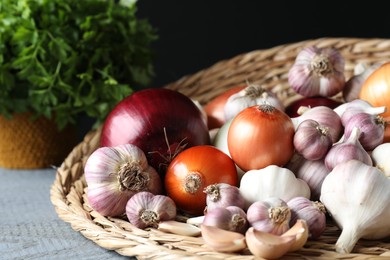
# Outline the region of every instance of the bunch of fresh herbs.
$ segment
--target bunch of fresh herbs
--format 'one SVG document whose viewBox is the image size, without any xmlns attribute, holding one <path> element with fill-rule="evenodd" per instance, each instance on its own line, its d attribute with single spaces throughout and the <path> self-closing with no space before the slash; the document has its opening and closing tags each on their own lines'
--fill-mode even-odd
<svg viewBox="0 0 390 260">
<path fill-rule="evenodd" d="M 121 100 L 135 90 L 145 87 L 153 76 L 153 52 L 150 44 L 157 39 L 156 30 L 146 21 L 136 17 L 136 2 L 127 0 L 118 1 L 110 0 L 0 0 L 0 115 L 10 117 L 15 113 L 31 111 L 35 116 L 44 116 L 55 119 L 60 128 L 77 121 L 78 116 L 83 114 L 96 120 L 96 125 L 102 122 L 113 107 Z"/>
</svg>

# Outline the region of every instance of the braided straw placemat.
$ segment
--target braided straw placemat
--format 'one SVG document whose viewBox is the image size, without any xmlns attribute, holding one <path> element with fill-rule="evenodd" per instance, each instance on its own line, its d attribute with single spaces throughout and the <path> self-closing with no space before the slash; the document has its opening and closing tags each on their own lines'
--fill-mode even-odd
<svg viewBox="0 0 390 260">
<path fill-rule="evenodd" d="M 85 194 L 86 184 L 83 173 L 83 168 L 87 158 L 99 145 L 100 128 L 88 133 L 82 142 L 75 147 L 57 171 L 56 179 L 51 188 L 51 200 L 59 217 L 70 224 L 74 230 L 80 232 L 87 238 L 92 240 L 100 246 L 126 256 L 134 256 L 140 259 L 224 259 L 228 260 L 255 259 L 248 251 L 241 254 L 230 254 L 215 252 L 208 248 L 203 242 L 201 237 L 188 237 L 165 233 L 155 229 L 140 230 L 136 228 L 125 219 L 103 217 L 89 207 Z M 264 50 L 257 50 L 234 57 L 228 60 L 221 61 L 206 69 L 200 71 L 192 75 L 186 76 L 164 87 L 179 91 L 204 104 L 219 94 L 230 88 L 246 82 L 259 83 L 275 92 L 286 105 L 300 97 L 290 89 L 287 80 L 287 74 L 299 51 L 306 46 L 331 47 L 337 48 L 342 54 L 346 62 L 345 73 L 347 79 L 352 76 L 355 65 L 362 62 L 368 64 L 390 60 L 390 39 L 333 38 L 320 38 L 291 44 L 287 44 Z M 286 255 L 282 259 L 390 259 L 390 238 L 378 241 L 359 240 L 352 254 L 337 254 L 334 249 L 334 245 L 340 233 L 339 229 L 329 221 L 326 231 L 318 240 L 309 240 L 303 249 Z"/>
</svg>

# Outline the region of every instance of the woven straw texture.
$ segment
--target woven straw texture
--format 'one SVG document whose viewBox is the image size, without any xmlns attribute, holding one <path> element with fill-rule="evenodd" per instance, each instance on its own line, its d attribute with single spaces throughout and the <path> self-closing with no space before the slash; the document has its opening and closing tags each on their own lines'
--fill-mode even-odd
<svg viewBox="0 0 390 260">
<path fill-rule="evenodd" d="M 201 237 L 194 238 L 165 233 L 154 229 L 141 230 L 136 228 L 124 219 L 104 217 L 90 208 L 85 196 L 86 184 L 83 173 L 83 168 L 87 158 L 98 146 L 99 142 L 100 129 L 87 134 L 84 140 L 73 149 L 57 172 L 56 179 L 51 188 L 51 199 L 60 218 L 70 223 L 73 229 L 80 232 L 100 246 L 127 256 L 135 256 L 139 259 L 236 259 L 257 259 L 247 251 L 241 254 L 230 254 L 215 252 L 208 248 L 203 242 Z M 333 47 L 339 49 L 346 61 L 346 78 L 352 76 L 355 65 L 361 62 L 371 64 L 381 61 L 390 60 L 390 40 L 383 39 L 335 38 L 320 38 L 291 44 L 287 44 L 264 50 L 258 50 L 243 54 L 217 63 L 210 67 L 192 75 L 186 76 L 165 87 L 182 92 L 188 96 L 205 104 L 214 97 L 230 88 L 248 81 L 259 83 L 275 92 L 286 105 L 300 97 L 288 87 L 287 74 L 299 51 L 306 46 L 315 45 L 319 47 Z M 359 240 L 352 254 L 339 254 L 335 252 L 334 245 L 341 231 L 329 221 L 326 232 L 316 241 L 309 240 L 303 249 L 286 255 L 282 259 L 390 259 L 390 238 L 378 241 Z"/>
<path fill-rule="evenodd" d="M 56 165 L 60 165 L 62 162 L 77 143 L 77 136 L 76 129 L 69 127 L 60 132 L 53 121 L 43 117 L 33 120 L 31 113 L 14 114 L 11 120 L 0 116 L 0 166 L 5 168 L 16 169 L 30 169 L 47 168 Z"/>
</svg>

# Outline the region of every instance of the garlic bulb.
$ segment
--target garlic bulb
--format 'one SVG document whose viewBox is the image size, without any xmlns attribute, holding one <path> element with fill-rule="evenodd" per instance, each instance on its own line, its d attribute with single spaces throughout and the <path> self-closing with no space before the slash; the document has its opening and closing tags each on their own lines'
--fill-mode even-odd
<svg viewBox="0 0 390 260">
<path fill-rule="evenodd" d="M 326 211 L 325 207 L 322 202 L 316 201 L 312 201 L 309 199 L 302 197 L 295 197 L 287 202 L 288 207 L 290 208 L 291 212 L 290 226 L 293 226 L 297 220 L 301 219 L 305 220 L 308 226 L 309 230 L 309 234 L 310 238 L 315 239 L 319 238 L 322 235 L 326 228 Z"/>
<path fill-rule="evenodd" d="M 269 233 L 276 235 L 280 235 L 286 232 L 290 227 L 289 225 L 291 217 L 291 211 L 286 202 L 280 198 L 274 197 L 270 197 L 263 200 L 252 203 L 247 210 L 247 219 L 250 225 L 257 230 Z"/>
<path fill-rule="evenodd" d="M 225 208 L 229 206 L 236 206 L 241 208 L 245 208 L 245 201 L 238 187 L 225 183 L 218 183 L 216 184 L 209 185 L 204 189 L 204 193 L 206 193 L 206 207 L 207 212 L 215 208 L 221 207 Z"/>
<path fill-rule="evenodd" d="M 158 228 L 159 222 L 164 221 L 172 220 L 176 217 L 177 211 L 176 206 L 174 202 L 170 197 L 163 195 L 155 195 L 151 193 L 146 191 L 142 191 L 137 193 L 131 197 L 128 201 L 126 205 L 126 215 L 130 223 L 137 227 L 141 229 L 145 229 L 147 227 L 151 227 Z"/>
<path fill-rule="evenodd" d="M 366 164 L 372 166 L 372 160 L 368 152 L 364 149 L 359 140 L 361 133 L 359 127 L 354 127 L 351 133 L 347 139 L 343 139 L 341 142 L 334 144 L 325 157 L 324 161 L 327 168 L 331 171 L 336 165 L 349 160 L 354 159 L 361 161 Z"/>
<path fill-rule="evenodd" d="M 350 160 L 336 166 L 325 179 L 323 183 L 320 200 L 325 206 L 328 211 L 342 231 L 336 243 L 336 251 L 340 253 L 351 253 L 358 240 L 362 238 L 372 240 L 381 239 L 390 236 L 390 180 L 379 170 L 373 166 L 369 166 L 357 160 Z"/>
<path fill-rule="evenodd" d="M 373 166 L 374 166 L 380 170 L 388 177 L 390 177 L 390 159 L 389 161 L 390 155 L 390 143 L 382 143 L 372 150 L 371 155 L 371 157 L 373 161 Z"/>
<path fill-rule="evenodd" d="M 114 147 L 101 147 L 94 151 L 87 159 L 84 170 L 86 182 L 88 187 L 87 193 L 88 201 L 92 208 L 104 216 L 118 216 L 125 213 L 126 204 L 130 197 L 140 191 L 149 191 L 155 194 L 161 194 L 163 185 L 161 179 L 155 169 L 150 166 L 143 151 L 135 145 L 127 144 Z"/>
<path fill-rule="evenodd" d="M 364 100 L 360 99 L 356 99 L 349 102 L 344 103 L 340 105 L 333 109 L 340 117 L 342 121 L 342 124 L 345 125 L 345 122 L 352 118 L 355 114 L 362 113 L 362 112 L 374 115 L 378 115 L 385 112 L 387 110 L 386 106 L 382 106 L 376 107 L 373 106 L 368 102 Z"/>
<path fill-rule="evenodd" d="M 333 144 L 332 139 L 329 133 L 329 128 L 325 126 L 320 125 L 316 120 L 308 119 L 301 122 L 298 126 L 295 133 L 293 141 L 296 152 L 300 154 L 305 158 L 309 160 L 318 160 L 323 158 Z"/>
<path fill-rule="evenodd" d="M 288 72 L 288 81 L 293 90 L 294 90 L 299 94 L 306 97 L 319 96 L 325 96 L 330 97 L 342 91 L 345 83 L 345 77 L 344 73 L 345 61 L 341 54 L 337 49 L 331 48 L 319 48 L 315 46 L 311 46 L 303 49 L 299 52 L 293 65 Z"/>
<path fill-rule="evenodd" d="M 307 160 L 302 156 L 296 153 L 290 161 L 285 167 L 289 169 L 294 173 L 296 177 L 305 181 L 308 185 L 310 189 L 311 194 L 310 199 L 314 201 L 318 200 L 320 196 L 322 183 L 324 179 L 330 172 L 326 166 L 323 159 L 319 160 Z"/>
<path fill-rule="evenodd" d="M 366 113 L 358 113 L 349 119 L 345 124 L 344 130 L 344 134 L 345 138 L 348 138 L 355 127 L 358 127 L 361 132 L 361 136 L 358 138 L 361 144 L 365 150 L 370 151 L 374 149 L 375 147 L 383 142 L 384 135 L 386 122 L 385 122 L 384 118 L 378 115 L 373 115 Z M 342 118 L 345 116 L 343 114 Z"/>
<path fill-rule="evenodd" d="M 343 127 L 342 125 L 340 116 L 332 109 L 326 106 L 321 106 L 311 107 L 301 106 L 297 112 L 301 116 L 291 118 L 293 123 L 296 130 L 299 124 L 305 120 L 310 119 L 314 120 L 323 127 L 327 127 L 333 143 L 337 142 L 340 138 L 342 134 Z"/>
<path fill-rule="evenodd" d="M 244 234 L 248 227 L 249 227 L 249 223 L 247 219 L 247 215 L 245 211 L 239 207 L 235 206 L 229 206 L 225 207 L 221 207 L 210 210 L 206 213 L 203 220 L 202 225 L 215 226 L 225 230 L 227 230 Z"/>
<path fill-rule="evenodd" d="M 270 197 L 276 197 L 281 199 L 287 201 L 294 197 L 299 196 L 310 198 L 310 189 L 307 183 L 301 179 L 297 178 L 296 177 L 293 172 L 286 168 L 274 165 L 270 165 L 266 167 L 258 170 L 251 170 L 246 172 L 243 176 L 240 183 L 239 189 L 246 202 L 246 208 L 250 206 L 252 203 L 266 199 Z"/>
<path fill-rule="evenodd" d="M 242 90 L 230 96 L 226 102 L 224 107 L 225 119 L 227 121 L 232 119 L 240 112 L 244 109 L 251 106 L 258 105 L 265 103 L 269 104 L 273 106 L 282 111 L 285 109 L 283 104 L 279 98 L 275 94 L 269 90 L 265 89 L 261 86 L 256 84 L 250 84 Z"/>
</svg>

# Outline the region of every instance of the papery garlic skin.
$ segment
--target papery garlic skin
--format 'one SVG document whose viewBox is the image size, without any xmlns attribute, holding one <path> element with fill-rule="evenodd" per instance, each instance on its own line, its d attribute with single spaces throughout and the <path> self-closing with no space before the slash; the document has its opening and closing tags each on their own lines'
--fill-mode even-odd
<svg viewBox="0 0 390 260">
<path fill-rule="evenodd" d="M 331 171 L 335 166 L 343 162 L 354 159 L 362 162 L 368 165 L 372 166 L 372 160 L 370 156 L 361 144 L 359 140 L 361 133 L 359 127 L 354 127 L 348 138 L 343 140 L 338 143 L 334 144 L 328 152 L 325 157 L 324 162 L 327 169 Z"/>
<path fill-rule="evenodd" d="M 390 236 L 390 180 L 379 170 L 373 166 L 369 166 L 357 160 L 350 160 L 336 166 L 325 179 L 322 186 L 320 201 L 325 205 L 326 209 L 330 214 L 342 231 L 336 243 L 336 251 L 340 253 L 350 253 L 353 249 L 360 238 L 373 240 L 380 239 Z"/>
<path fill-rule="evenodd" d="M 289 250 L 293 247 L 297 240 L 296 235 L 294 234 L 283 236 L 271 234 L 267 232 L 259 231 L 252 227 L 250 227 L 247 231 L 245 235 L 247 245 L 250 252 L 256 257 L 260 259 L 278 259 L 289 252 Z"/>
<path fill-rule="evenodd" d="M 84 169 L 87 186 L 87 194 L 88 202 L 94 210 L 105 216 L 118 216 L 124 214 L 127 201 L 136 193 L 140 191 L 149 191 L 155 194 L 162 194 L 162 181 L 155 169 L 149 166 L 145 155 L 141 149 L 134 145 L 129 144 L 125 144 L 114 147 L 101 147 L 94 151 L 87 159 Z"/>
<path fill-rule="evenodd" d="M 347 121 L 346 121 L 344 129 L 344 134 L 345 138 L 349 138 L 354 127 L 358 127 L 360 129 L 361 133 L 359 140 L 360 143 L 366 151 L 370 151 L 383 142 L 384 135 L 386 122 L 384 118 L 378 115 L 373 115 L 366 113 L 357 113 Z"/>
<path fill-rule="evenodd" d="M 319 238 L 322 235 L 326 228 L 326 214 L 325 216 L 326 211 L 325 207 L 322 202 L 316 201 L 312 201 L 309 199 L 302 197 L 296 197 L 286 202 L 289 208 L 290 208 L 291 212 L 290 226 L 293 226 L 297 221 L 297 220 L 301 219 L 305 220 L 308 226 L 310 238 L 315 239 Z"/>
<path fill-rule="evenodd" d="M 299 196 L 310 198 L 310 189 L 307 183 L 301 179 L 297 178 L 292 171 L 286 168 L 274 165 L 270 165 L 266 167 L 258 170 L 251 170 L 246 172 L 242 178 L 239 187 L 240 191 L 246 202 L 246 208 L 250 206 L 252 203 L 266 199 L 270 197 L 276 197 L 281 199 L 287 201 L 294 197 Z"/>
<path fill-rule="evenodd" d="M 356 114 L 361 113 L 367 113 L 373 115 L 378 115 L 383 113 L 387 110 L 386 106 L 381 106 L 375 107 L 373 106 L 368 102 L 364 100 L 360 99 L 356 99 L 342 104 L 333 109 L 339 116 L 341 118 L 341 122 L 343 126 L 344 126 L 346 122 Z"/>
<path fill-rule="evenodd" d="M 221 207 L 225 208 L 229 206 L 236 206 L 243 209 L 245 206 L 245 201 L 238 187 L 225 183 L 218 183 L 209 185 L 204 189 L 204 193 L 206 193 L 206 201 L 207 211 L 211 210 L 215 208 Z"/>
<path fill-rule="evenodd" d="M 303 49 L 299 52 L 293 65 L 288 72 L 288 81 L 292 89 L 296 91 L 299 94 L 306 97 L 319 96 L 331 97 L 342 91 L 345 83 L 345 77 L 344 73 L 345 61 L 342 55 L 337 49 L 331 48 L 319 48 L 315 46 L 310 46 Z"/>
<path fill-rule="evenodd" d="M 285 167 L 289 169 L 294 173 L 296 177 L 305 181 L 308 185 L 310 189 L 311 194 L 310 199 L 314 201 L 318 200 L 320 196 L 322 183 L 325 177 L 329 174 L 330 170 L 326 166 L 323 159 L 319 160 L 308 160 L 296 153 Z"/>
<path fill-rule="evenodd" d="M 327 127 L 333 143 L 337 142 L 340 138 L 342 134 L 343 128 L 340 116 L 332 109 L 326 106 L 321 106 L 311 107 L 301 106 L 297 112 L 301 116 L 294 117 L 290 119 L 294 122 L 293 123 L 296 130 L 299 124 L 305 120 L 310 119 L 314 120 L 323 127 Z"/>
<path fill-rule="evenodd" d="M 213 208 L 212 210 L 208 210 L 204 217 L 203 222 L 202 220 L 202 225 L 213 226 L 226 230 L 237 232 L 244 234 L 248 227 L 249 227 L 249 223 L 247 219 L 247 216 L 245 211 L 239 207 L 235 206 L 230 206 L 226 207 Z"/>
<path fill-rule="evenodd" d="M 291 217 L 291 211 L 286 202 L 280 198 L 274 197 L 270 197 L 261 201 L 257 201 L 250 205 L 247 210 L 247 219 L 251 226 L 257 230 L 269 233 L 276 235 L 280 235 L 287 231 L 290 227 L 289 225 Z"/>
<path fill-rule="evenodd" d="M 300 154 L 305 158 L 309 160 L 318 160 L 323 158 L 331 147 L 333 143 L 332 138 L 330 135 L 328 127 L 320 125 L 317 121 L 310 119 L 306 119 L 299 124 L 296 130 L 293 141 L 296 152 Z"/>
<path fill-rule="evenodd" d="M 176 206 L 174 202 L 170 197 L 163 195 L 155 195 L 151 193 L 146 191 L 142 191 L 137 193 L 131 197 L 128 201 L 126 205 L 126 215 L 130 223 L 137 227 L 141 229 L 145 229 L 147 227 L 152 227 L 157 228 L 160 221 L 172 220 L 176 217 L 177 211 Z"/>
<path fill-rule="evenodd" d="M 372 150 L 371 155 L 371 157 L 373 161 L 373 166 L 374 166 L 380 170 L 388 177 L 390 177 L 390 143 L 382 143 Z"/>
</svg>

